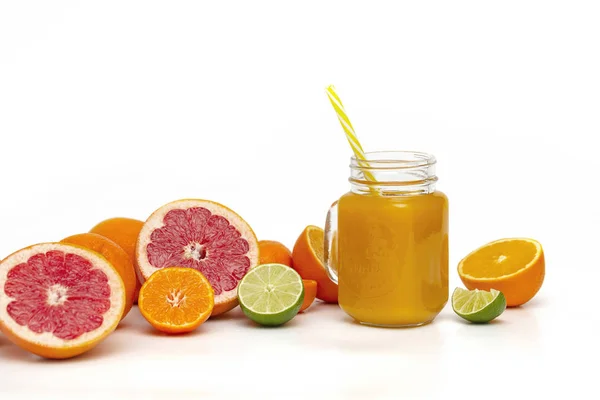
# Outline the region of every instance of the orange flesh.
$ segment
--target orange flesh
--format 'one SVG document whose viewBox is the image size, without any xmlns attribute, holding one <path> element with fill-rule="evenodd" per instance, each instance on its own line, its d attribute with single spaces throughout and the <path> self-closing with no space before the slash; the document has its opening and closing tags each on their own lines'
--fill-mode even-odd
<svg viewBox="0 0 600 400">
<path fill-rule="evenodd" d="M 210 315 L 214 306 L 214 295 L 209 282 L 201 273 L 193 269 L 172 267 L 160 270 L 153 274 L 140 290 L 140 309 L 147 320 L 158 329 L 176 332 L 178 328 L 191 327 L 192 329 L 206 320 Z"/>
<path fill-rule="evenodd" d="M 308 234 L 311 248 L 318 259 L 322 262 L 324 261 L 324 231 L 317 229 L 312 229 L 308 231 Z"/>
<path fill-rule="evenodd" d="M 512 274 L 524 268 L 535 259 L 538 252 L 536 245 L 530 242 L 519 240 L 512 240 L 510 241 L 498 242 L 479 249 L 462 262 L 462 273 L 470 276 L 474 278 L 496 278 Z"/>
</svg>

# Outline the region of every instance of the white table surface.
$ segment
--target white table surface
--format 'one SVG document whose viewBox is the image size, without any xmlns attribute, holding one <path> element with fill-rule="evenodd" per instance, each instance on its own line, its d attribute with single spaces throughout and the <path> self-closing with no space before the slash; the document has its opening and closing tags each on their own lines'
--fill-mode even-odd
<svg viewBox="0 0 600 400">
<path fill-rule="evenodd" d="M 449 393 L 496 398 L 521 398 L 546 394 L 591 394 L 585 387 L 592 383 L 590 371 L 574 360 L 593 350 L 588 347 L 594 334 L 591 330 L 560 329 L 565 326 L 547 297 L 540 295 L 526 306 L 507 310 L 499 319 L 488 325 L 473 325 L 460 320 L 448 305 L 432 324 L 420 328 L 388 329 L 364 327 L 354 322 L 335 305 L 317 303 L 282 328 L 260 328 L 244 317 L 239 308 L 217 319 L 210 320 L 193 333 L 181 336 L 167 336 L 157 332 L 143 319 L 135 306 L 115 332 L 96 348 L 80 357 L 65 361 L 48 361 L 26 353 L 0 336 L 0 393 L 9 394 L 8 399 L 19 398 L 248 398 L 401 398 L 443 398 Z"/>
</svg>

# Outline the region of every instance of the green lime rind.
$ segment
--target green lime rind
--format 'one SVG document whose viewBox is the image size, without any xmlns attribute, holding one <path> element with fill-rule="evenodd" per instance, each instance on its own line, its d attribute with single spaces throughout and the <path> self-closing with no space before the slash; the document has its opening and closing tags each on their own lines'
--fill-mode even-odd
<svg viewBox="0 0 600 400">
<path fill-rule="evenodd" d="M 282 264 L 264 264 L 254 268 L 247 273 L 241 281 L 238 287 L 238 297 L 241 309 L 247 317 L 259 324 L 266 326 L 279 326 L 288 322 L 298 314 L 304 299 L 304 287 L 300 275 L 293 269 Z"/>
<path fill-rule="evenodd" d="M 506 299 L 502 292 L 494 289 L 487 291 L 475 289 L 471 291 L 457 287 L 452 294 L 452 307 L 455 313 L 466 320 L 475 323 L 487 323 L 493 320 L 502 314 L 506 308 Z"/>
</svg>

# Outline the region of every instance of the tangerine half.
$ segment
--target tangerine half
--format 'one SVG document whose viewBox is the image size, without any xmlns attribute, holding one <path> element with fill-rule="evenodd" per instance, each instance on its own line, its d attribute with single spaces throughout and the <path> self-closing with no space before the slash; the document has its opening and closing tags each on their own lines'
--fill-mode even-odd
<svg viewBox="0 0 600 400">
<path fill-rule="evenodd" d="M 203 274 L 193 268 L 177 267 L 171 267 L 158 270 L 150 276 L 141 288 L 138 303 L 140 311 L 144 317 L 152 326 L 161 331 L 172 334 L 189 332 L 195 329 L 209 318 L 213 310 L 214 304 L 214 293 L 210 283 Z"/>
</svg>

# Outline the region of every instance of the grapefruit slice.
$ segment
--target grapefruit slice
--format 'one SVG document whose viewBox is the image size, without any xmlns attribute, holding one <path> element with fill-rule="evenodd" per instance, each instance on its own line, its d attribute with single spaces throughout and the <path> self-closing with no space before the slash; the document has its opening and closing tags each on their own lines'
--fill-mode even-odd
<svg viewBox="0 0 600 400">
<path fill-rule="evenodd" d="M 216 202 L 198 199 L 186 199 L 172 202 L 156 210 L 145 223 L 140 233 L 136 248 L 138 277 L 142 283 L 158 270 L 170 267 L 189 267 L 200 271 L 209 281 L 214 291 L 214 308 L 211 315 L 215 316 L 230 310 L 238 305 L 237 288 L 240 281 L 250 269 L 258 265 L 259 255 L 258 240 L 249 225 L 237 214 L 228 208 Z"/>
<path fill-rule="evenodd" d="M 67 244 L 49 243 L 41 243 L 15 252 L 0 263 L 0 326 L 0 330 L 13 342 L 26 350 L 46 358 L 69 358 L 80 354 L 94 347 L 116 328 L 123 313 L 126 301 L 124 284 L 118 273 L 110 263 L 98 253 L 82 247 Z"/>
</svg>

